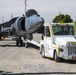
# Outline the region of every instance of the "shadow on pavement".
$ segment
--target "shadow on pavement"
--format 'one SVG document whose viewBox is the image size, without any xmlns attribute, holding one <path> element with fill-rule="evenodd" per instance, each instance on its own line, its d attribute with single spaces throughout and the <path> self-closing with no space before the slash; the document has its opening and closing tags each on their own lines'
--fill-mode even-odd
<svg viewBox="0 0 76 75">
<path fill-rule="evenodd" d="M 49 58 L 45 57 L 45 58 L 55 62 L 57 63 L 61 63 L 72 64 L 76 64 L 76 60 L 66 60 L 62 59 L 58 62 L 56 62 L 53 58 Z"/>
<path fill-rule="evenodd" d="M 18 47 L 15 45 L 0 45 L 0 47 Z"/>
<path fill-rule="evenodd" d="M 10 45 L 0 45 L 0 47 L 24 47 L 26 46 L 22 46 Z M 30 45 L 29 48 L 34 48 L 38 50 L 39 50 L 39 47 L 38 47 L 34 45 Z M 28 48 L 27 47 L 27 49 L 28 49 Z"/>
<path fill-rule="evenodd" d="M 41 49 L 39 47 L 32 44 L 31 45 L 30 43 L 29 48 L 33 48 L 37 50 Z"/>
<path fill-rule="evenodd" d="M 47 75 L 45 74 L 49 75 L 54 74 L 55 75 L 59 74 L 57 75 L 62 74 L 64 75 L 67 74 L 74 75 L 72 74 L 76 75 L 76 72 L 47 72 L 35 73 L 14 73 L 8 72 L 0 71 L 0 75 Z"/>
<path fill-rule="evenodd" d="M 0 47 L 25 47 L 25 45 L 21 46 L 12 45 L 6 44 L 4 45 L 0 45 Z M 36 46 L 31 44 L 32 45 L 28 45 L 30 46 L 26 49 L 33 48 L 39 50 L 40 48 Z"/>
<path fill-rule="evenodd" d="M 64 63 L 71 64 L 76 64 L 76 60 L 67 60 L 61 59 L 60 63 Z"/>
</svg>

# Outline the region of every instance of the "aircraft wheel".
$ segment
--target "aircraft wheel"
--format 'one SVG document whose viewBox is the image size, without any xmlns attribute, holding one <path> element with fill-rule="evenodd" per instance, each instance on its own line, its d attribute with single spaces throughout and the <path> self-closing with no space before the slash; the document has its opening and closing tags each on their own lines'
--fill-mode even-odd
<svg viewBox="0 0 76 75">
<path fill-rule="evenodd" d="M 23 40 L 19 39 L 16 40 L 16 45 L 19 46 L 23 46 Z"/>
<path fill-rule="evenodd" d="M 16 40 L 16 46 L 19 46 L 19 40 Z"/>
<path fill-rule="evenodd" d="M 25 43 L 25 47 L 28 48 L 29 47 L 28 43 Z"/>
<path fill-rule="evenodd" d="M 23 40 L 20 40 L 20 46 L 23 46 Z"/>
<path fill-rule="evenodd" d="M 0 35 L 0 39 L 1 41 L 1 37 Z"/>
</svg>

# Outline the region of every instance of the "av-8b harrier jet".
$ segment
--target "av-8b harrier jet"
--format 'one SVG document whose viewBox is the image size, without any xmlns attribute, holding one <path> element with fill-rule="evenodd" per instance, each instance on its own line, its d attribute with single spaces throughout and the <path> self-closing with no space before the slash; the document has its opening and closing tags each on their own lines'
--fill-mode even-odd
<svg viewBox="0 0 76 75">
<path fill-rule="evenodd" d="M 23 42 L 21 38 L 22 37 L 25 39 L 30 39 L 31 41 L 32 37 L 32 34 L 38 32 L 36 33 L 40 33 L 42 30 L 44 22 L 44 20 L 41 16 L 40 18 L 40 15 L 37 13 L 38 12 L 33 9 L 29 9 L 26 13 L 26 17 L 24 16 L 20 17 L 16 17 L 7 22 L 0 24 L 0 28 L 4 28 L 5 29 L 6 27 L 6 30 L 2 31 L 1 36 L 0 34 L 0 39 L 2 39 L 6 36 L 4 35 L 9 35 L 7 33 L 5 34 L 3 33 L 8 32 L 10 36 L 12 36 L 16 37 L 16 44 L 17 46 L 21 45 L 22 47 L 23 43 Z"/>
</svg>

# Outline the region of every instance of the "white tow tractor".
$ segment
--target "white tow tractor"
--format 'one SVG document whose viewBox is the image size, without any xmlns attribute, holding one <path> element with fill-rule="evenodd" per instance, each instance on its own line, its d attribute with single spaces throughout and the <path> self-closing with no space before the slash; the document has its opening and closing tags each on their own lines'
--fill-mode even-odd
<svg viewBox="0 0 76 75">
<path fill-rule="evenodd" d="M 44 31 L 42 36 L 42 40 L 40 42 L 40 52 L 42 55 L 42 57 L 47 57 L 54 58 L 54 60 L 58 62 L 59 60 L 60 62 L 60 58 L 62 58 L 66 60 L 76 60 L 76 38 L 74 34 L 74 24 L 72 23 L 62 23 L 64 24 L 60 23 L 55 23 L 49 24 L 51 23 L 47 23 L 45 24 L 44 25 Z"/>
</svg>

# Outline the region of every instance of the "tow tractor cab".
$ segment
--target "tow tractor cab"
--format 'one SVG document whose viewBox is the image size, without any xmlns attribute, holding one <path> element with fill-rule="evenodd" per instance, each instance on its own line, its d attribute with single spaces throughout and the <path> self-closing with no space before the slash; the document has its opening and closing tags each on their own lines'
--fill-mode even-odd
<svg viewBox="0 0 76 75">
<path fill-rule="evenodd" d="M 74 24 L 72 23 L 62 23 L 64 24 L 58 23 L 49 24 L 51 23 L 45 23 L 44 26 L 44 31 L 42 37 L 42 39 L 40 43 L 40 52 L 42 55 L 42 57 L 47 57 L 54 58 L 55 61 L 60 61 L 60 57 L 61 58 L 68 60 L 76 60 L 76 38 L 74 34 Z"/>
</svg>

